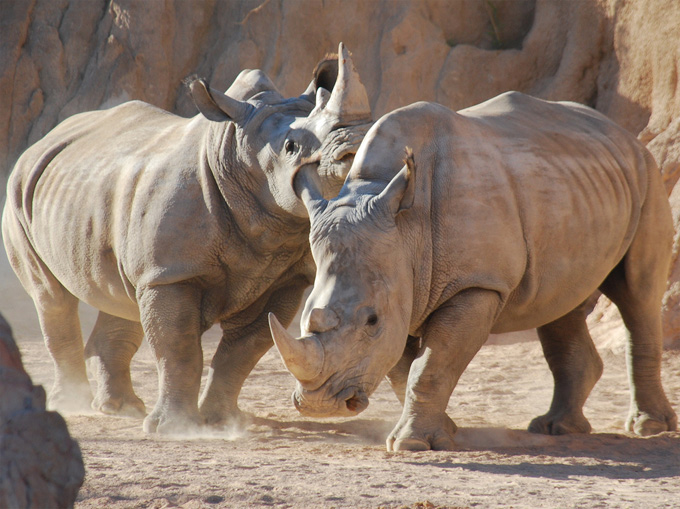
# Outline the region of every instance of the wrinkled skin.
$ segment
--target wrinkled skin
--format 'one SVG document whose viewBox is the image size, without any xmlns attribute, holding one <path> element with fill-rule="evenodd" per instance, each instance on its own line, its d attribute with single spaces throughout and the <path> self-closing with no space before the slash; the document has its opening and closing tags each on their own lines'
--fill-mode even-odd
<svg viewBox="0 0 680 509">
<path fill-rule="evenodd" d="M 297 172 L 317 174 L 327 193 L 336 194 L 371 119 L 366 96 L 346 49 L 340 45 L 340 61 L 322 61 L 309 88 L 298 98 L 284 99 L 262 71 L 243 71 L 224 95 L 198 79 L 188 84 L 200 114 L 187 120 L 136 100 L 108 110 L 84 113 L 67 119 L 22 155 L 9 179 L 7 201 L 3 216 L 3 236 L 11 264 L 34 301 L 47 346 L 55 362 L 56 378 L 49 400 L 50 408 L 79 411 L 90 406 L 109 414 L 146 416 L 145 404 L 133 393 L 129 364 L 145 335 L 158 363 L 159 395 L 155 408 L 143 421 L 146 432 L 175 433 L 208 424 L 226 424 L 241 419 L 236 401 L 244 379 L 271 344 L 265 312 L 275 310 L 287 325 L 294 316 L 305 287 L 312 283 L 315 269 L 308 245 L 308 214 L 292 188 Z M 224 329 L 199 406 L 199 391 L 202 368 L 201 334 L 216 322 Z M 84 349 L 76 307 L 79 299 L 99 309 L 99 317 Z M 85 355 L 98 380 L 93 402 L 86 373 Z M 328 84 L 328 65 L 334 80 Z M 322 80 L 333 92 L 317 84 Z"/>
<path fill-rule="evenodd" d="M 598 288 L 618 306 L 629 331 L 628 352 L 632 400 L 626 428 L 643 436 L 676 429 L 678 420 L 661 387 L 660 366 L 662 344 L 660 307 L 667 277 L 673 232 L 670 210 L 657 167 L 649 153 L 635 138 L 592 109 L 573 103 L 552 103 L 511 92 L 457 113 L 437 105 L 420 102 L 386 115 L 374 125 L 365 138 L 338 198 L 326 202 L 312 178 L 299 190 L 311 214 L 311 247 L 317 266 L 316 282 L 302 314 L 302 338 L 292 339 L 270 315 L 272 333 L 285 364 L 299 380 L 293 398 L 300 412 L 311 415 L 354 415 L 365 408 L 371 393 L 386 374 L 404 406 L 402 417 L 387 439 L 387 450 L 453 449 L 456 427 L 445 411 L 458 378 L 490 334 L 536 327 L 556 385 L 549 412 L 531 421 L 529 431 L 555 434 L 591 431 L 581 408 L 602 371 L 602 363 L 586 328 L 587 300 Z M 403 164 L 404 146 L 414 149 Z"/>
</svg>

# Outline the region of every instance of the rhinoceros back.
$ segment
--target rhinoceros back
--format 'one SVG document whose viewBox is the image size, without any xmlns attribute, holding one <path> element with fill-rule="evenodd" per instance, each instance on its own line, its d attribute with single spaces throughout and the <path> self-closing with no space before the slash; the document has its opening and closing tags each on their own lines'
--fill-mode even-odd
<svg viewBox="0 0 680 509">
<path fill-rule="evenodd" d="M 415 203 L 416 215 L 425 215 L 432 240 L 431 284 L 419 301 L 424 303 L 423 316 L 467 287 L 480 287 L 497 291 L 507 302 L 496 332 L 535 327 L 536 321 L 545 323 L 575 308 L 591 294 L 626 253 L 638 226 L 641 210 L 650 190 L 650 179 L 659 180 L 658 169 L 645 148 L 630 134 L 594 110 L 575 103 L 549 102 L 512 92 L 456 113 L 433 103 L 417 103 L 385 115 L 371 130 L 356 159 L 364 163 L 358 172 L 353 169 L 341 196 L 360 186 L 364 178 L 385 180 L 401 168 L 404 146 L 414 148 L 419 183 Z M 657 181 L 653 192 L 658 193 Z"/>
<path fill-rule="evenodd" d="M 463 207 L 476 208 L 470 203 L 482 199 L 494 220 L 484 221 L 483 227 L 487 256 L 482 245 L 476 252 L 491 274 L 498 266 L 505 266 L 508 304 L 497 323 L 497 330 L 515 329 L 553 319 L 575 307 L 593 292 L 625 254 L 638 227 L 641 211 L 648 194 L 650 177 L 658 179 L 656 164 L 643 146 L 629 133 L 592 109 L 575 103 L 558 103 L 539 100 L 519 93 L 507 93 L 480 105 L 459 112 L 456 141 L 452 144 L 459 162 L 467 160 L 467 169 L 456 167 L 458 194 Z M 481 236 L 469 229 L 463 236 Z M 530 317 L 532 324 L 524 323 L 524 317 Z M 464 209 L 458 208 L 456 214 L 462 214 Z"/>
<path fill-rule="evenodd" d="M 172 180 L 171 165 L 163 171 L 158 171 L 164 153 L 176 152 L 178 127 L 186 125 L 188 121 L 144 103 L 133 101 L 108 110 L 83 113 L 65 120 L 21 156 L 8 180 L 7 200 L 3 217 L 3 233 L 12 264 L 29 293 L 44 291 L 44 285 L 34 277 L 47 268 L 68 291 L 82 300 L 114 314 L 133 319 L 138 317 L 134 288 L 127 277 L 124 265 L 131 210 L 136 206 L 134 198 L 145 195 L 148 200 L 153 189 L 163 188 L 161 180 Z M 182 167 L 181 161 L 174 166 Z"/>
</svg>

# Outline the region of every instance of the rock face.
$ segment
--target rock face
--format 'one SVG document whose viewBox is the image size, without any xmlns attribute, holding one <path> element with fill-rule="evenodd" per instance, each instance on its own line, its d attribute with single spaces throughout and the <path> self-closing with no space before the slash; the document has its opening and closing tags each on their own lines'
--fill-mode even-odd
<svg viewBox="0 0 680 509">
<path fill-rule="evenodd" d="M 73 507 L 79 489 L 83 482 L 85 472 L 79 446 L 69 435 L 65 421 L 58 413 L 45 411 L 45 392 L 42 386 L 34 386 L 22 365 L 21 358 L 6 321 L 0 315 L 0 507 L 13 508 L 60 508 Z"/>
<path fill-rule="evenodd" d="M 20 153 L 62 119 L 81 111 L 108 107 L 130 99 L 141 99 L 186 116 L 195 112 L 181 81 L 193 72 L 206 77 L 225 90 L 242 68 L 262 68 L 287 96 L 300 94 L 309 80 L 306 71 L 342 40 L 352 50 L 376 116 L 417 100 L 433 100 L 457 110 L 512 89 L 549 99 L 578 101 L 595 107 L 637 135 L 654 154 L 662 170 L 670 195 L 680 176 L 680 100 L 677 69 L 680 61 L 680 3 L 661 0 L 638 2 L 631 0 L 380 0 L 255 0 L 235 1 L 207 0 L 199 2 L 150 0 L 29 0 L 20 2 L 0 2 L 0 134 L 0 173 L 6 175 Z M 667 344 L 680 344 L 680 262 L 676 259 L 665 305 Z"/>
</svg>

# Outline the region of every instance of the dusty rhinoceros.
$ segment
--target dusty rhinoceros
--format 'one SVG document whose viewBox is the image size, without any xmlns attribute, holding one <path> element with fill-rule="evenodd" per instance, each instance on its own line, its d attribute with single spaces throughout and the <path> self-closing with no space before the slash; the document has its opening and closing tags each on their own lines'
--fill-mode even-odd
<svg viewBox="0 0 680 509">
<path fill-rule="evenodd" d="M 386 374 L 404 405 L 402 417 L 386 441 L 388 450 L 451 449 L 456 426 L 444 411 L 459 377 L 490 334 L 536 327 L 555 382 L 553 400 L 548 413 L 531 421 L 530 431 L 551 434 L 591 431 L 581 408 L 602 371 L 602 363 L 586 328 L 586 301 L 598 288 L 618 306 L 628 328 L 632 401 L 627 427 L 642 435 L 676 429 L 677 420 L 660 382 L 661 336 L 660 305 L 666 282 L 673 231 L 669 206 L 656 164 L 645 148 L 630 134 L 590 108 L 573 103 L 548 102 L 517 93 L 508 93 L 457 113 L 438 105 L 421 102 L 393 112 L 380 119 L 365 137 L 338 198 L 326 202 L 310 178 L 299 189 L 311 216 L 310 246 L 317 265 L 316 282 L 302 314 L 302 338 L 295 340 L 269 315 L 273 337 L 285 364 L 298 380 L 293 399 L 300 412 L 312 415 L 351 415 L 362 411 L 382 378 Z M 403 165 L 404 146 L 414 149 Z"/>
<path fill-rule="evenodd" d="M 238 417 L 237 398 L 244 379 L 271 344 L 266 312 L 275 309 L 287 324 L 294 316 L 304 288 L 312 283 L 315 269 L 308 242 L 309 222 L 305 208 L 292 189 L 296 172 L 317 172 L 328 192 L 339 190 L 360 142 L 371 123 L 367 96 L 346 49 L 340 44 L 339 59 L 323 61 L 307 91 L 298 98 L 284 99 L 262 71 L 243 71 L 225 94 L 211 89 L 202 79 L 190 82 L 190 92 L 201 114 L 185 119 L 136 100 L 105 111 L 87 112 L 67 119 L 22 155 L 9 179 L 2 231 L 11 264 L 35 303 L 45 341 L 56 365 L 56 380 L 50 394 L 50 407 L 60 409 L 91 404 L 106 413 L 145 415 L 145 406 L 132 390 L 129 363 L 145 335 L 157 360 L 160 394 L 155 407 L 143 422 L 145 431 L 171 432 L 204 422 L 219 423 Z M 224 333 L 212 362 L 207 385 L 198 404 L 202 365 L 201 334 L 218 321 Z M 100 310 L 96 325 L 84 350 L 77 313 L 79 299 Z M 99 383 L 93 402 L 83 356 L 91 360 Z"/>
</svg>

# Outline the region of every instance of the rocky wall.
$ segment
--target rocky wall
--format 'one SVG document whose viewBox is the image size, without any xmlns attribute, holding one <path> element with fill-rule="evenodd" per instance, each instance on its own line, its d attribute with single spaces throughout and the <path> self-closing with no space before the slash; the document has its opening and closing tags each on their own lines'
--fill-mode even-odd
<svg viewBox="0 0 680 509">
<path fill-rule="evenodd" d="M 242 68 L 263 68 L 286 95 L 297 95 L 305 89 L 316 61 L 343 41 L 352 50 L 376 116 L 418 100 L 434 100 L 456 110 L 512 89 L 555 100 L 573 100 L 593 106 L 641 137 L 659 163 L 670 195 L 680 173 L 680 92 L 678 88 L 678 64 L 680 56 L 680 3 L 661 0 L 431 0 L 26 0 L 0 2 L 0 161 L 0 175 L 7 175 L 19 154 L 61 120 L 80 111 L 109 107 L 130 99 L 140 99 L 186 116 L 196 113 L 181 81 L 193 72 L 208 78 L 215 87 L 226 89 Z M 665 303 L 667 344 L 680 337 L 678 240 L 671 284 Z M 680 202 L 673 200 L 677 219 Z"/>
</svg>

